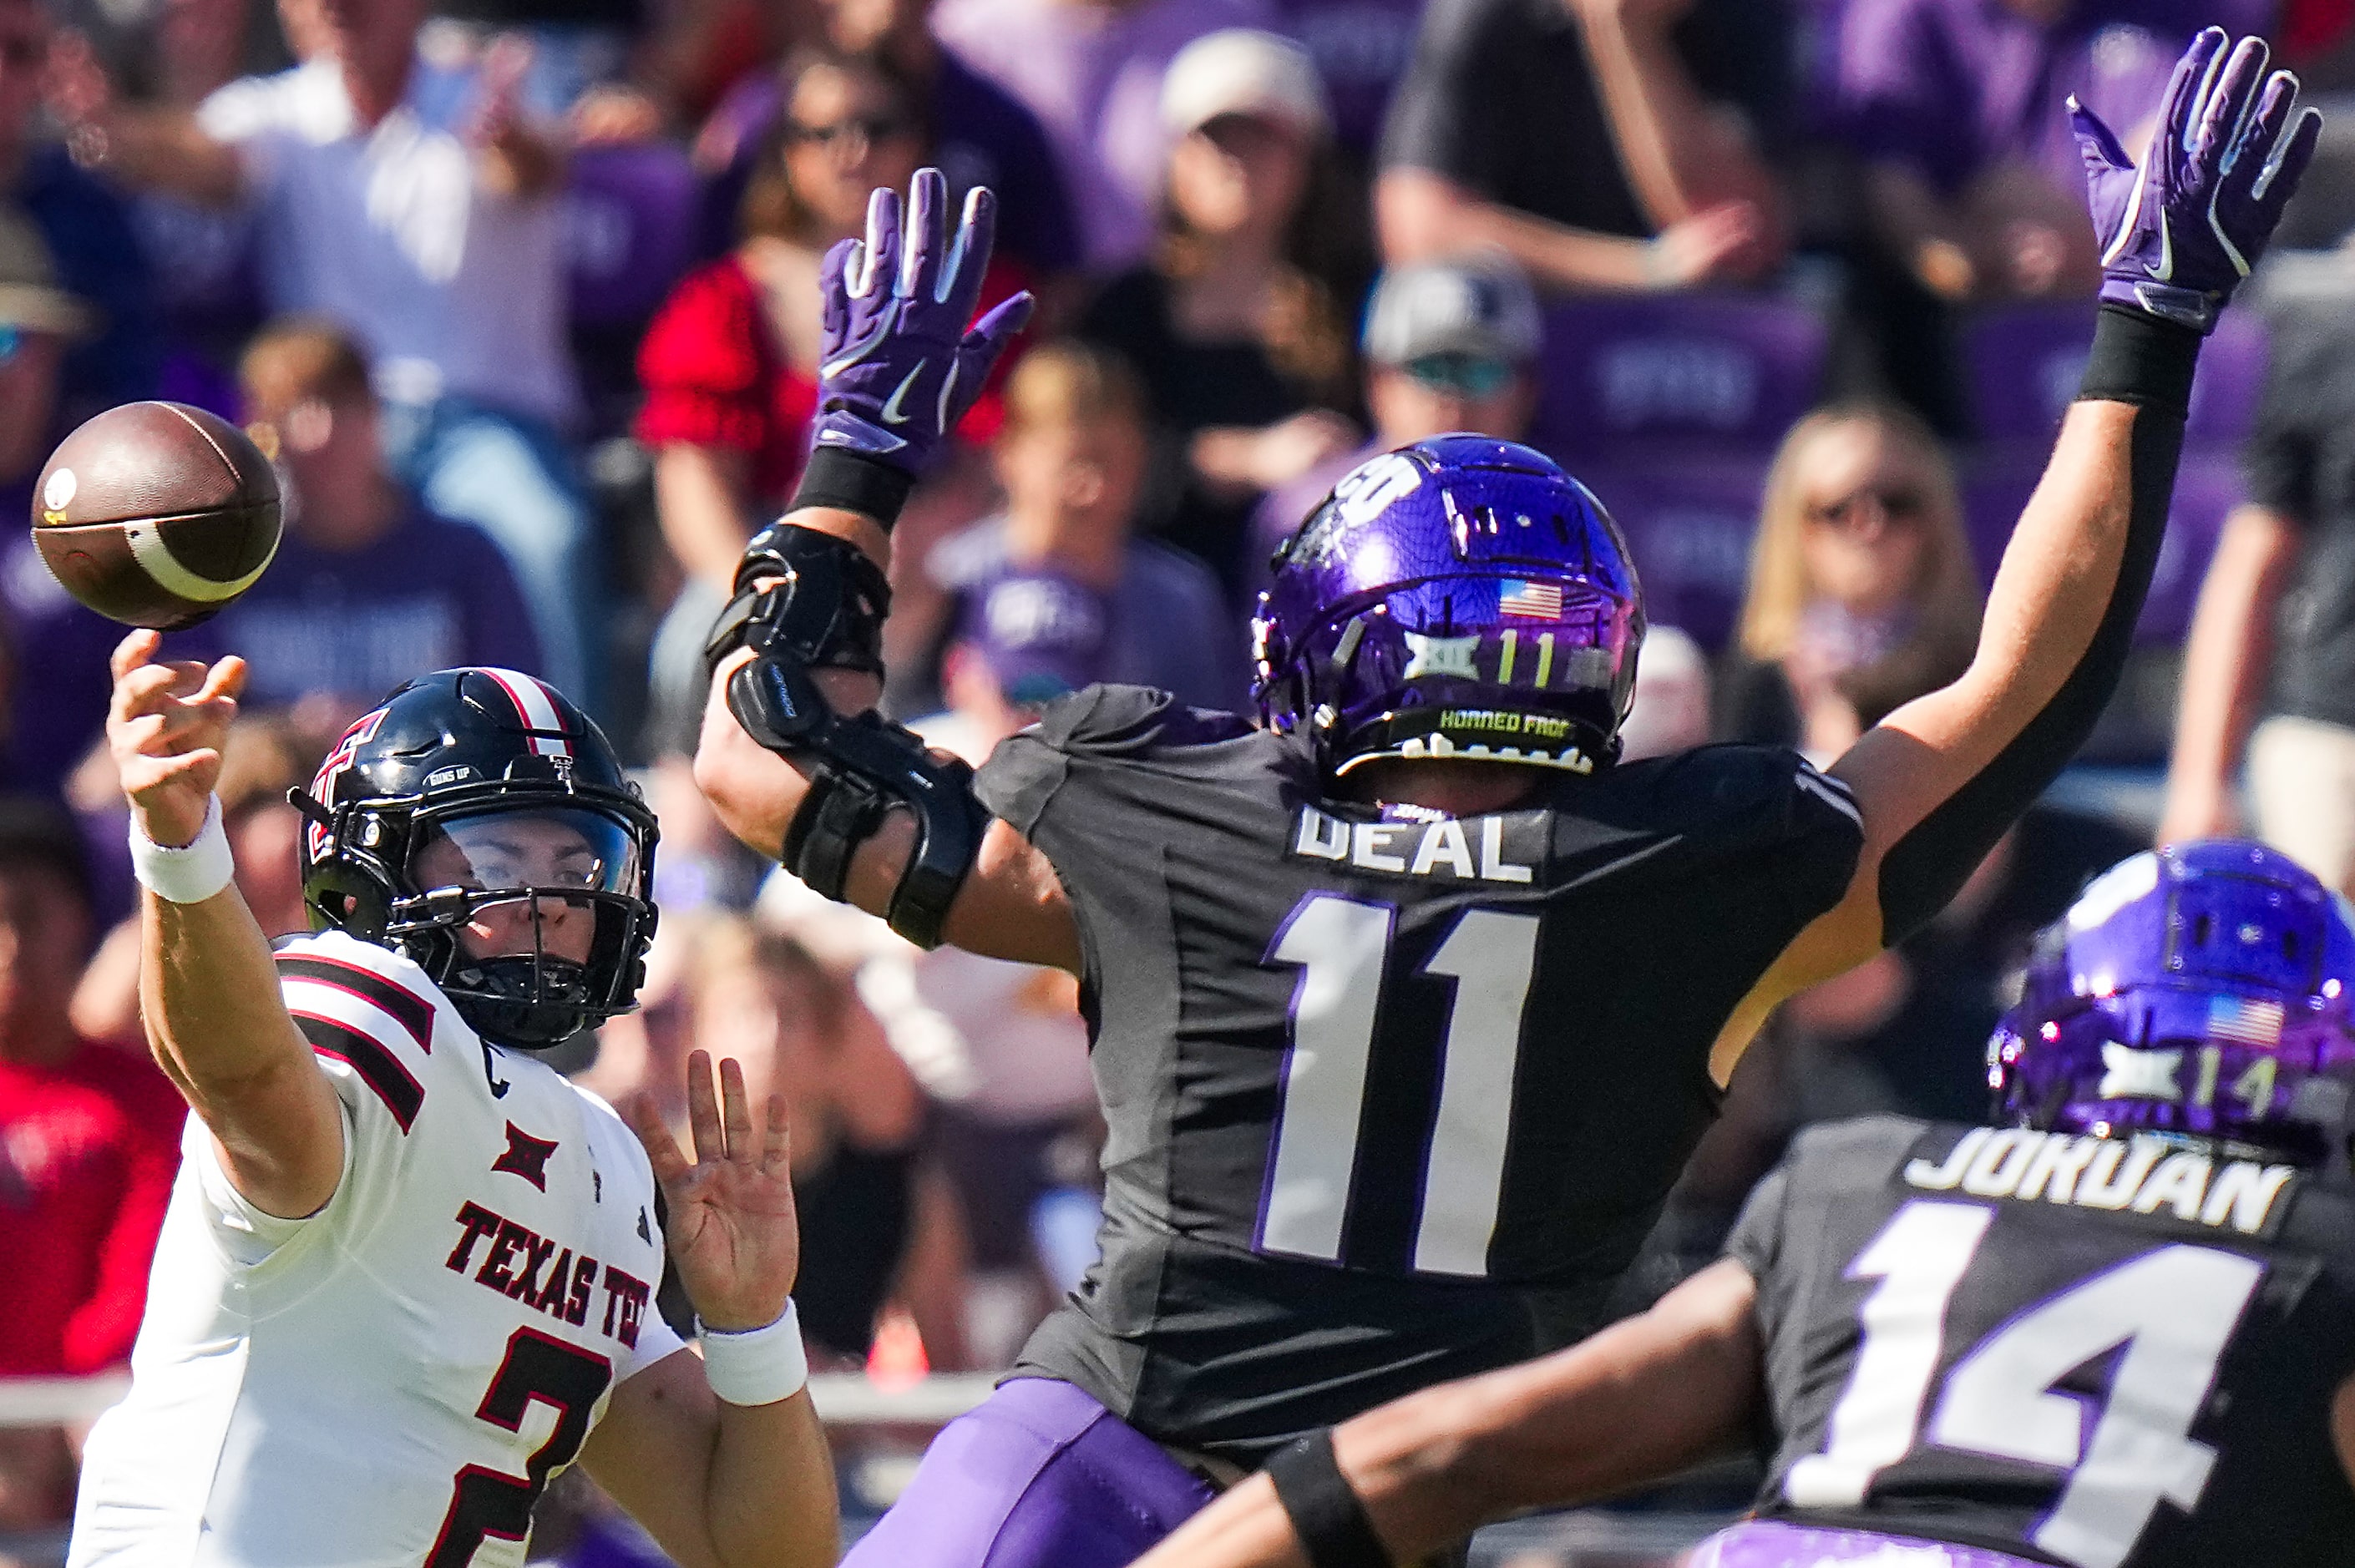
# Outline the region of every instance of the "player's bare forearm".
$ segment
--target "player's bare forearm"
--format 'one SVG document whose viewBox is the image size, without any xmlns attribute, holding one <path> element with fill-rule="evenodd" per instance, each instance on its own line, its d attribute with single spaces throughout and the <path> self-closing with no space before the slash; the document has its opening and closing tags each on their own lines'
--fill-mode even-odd
<svg viewBox="0 0 2355 1568">
<path fill-rule="evenodd" d="M 2187 641 L 2166 803 L 2158 836 L 2162 842 L 2212 835 L 2227 829 L 2231 784 L 2269 667 L 2274 618 L 2299 553 L 2298 533 L 2290 519 L 2263 506 L 2240 507 L 2228 519 L 2203 582 Z"/>
<path fill-rule="evenodd" d="M 1755 1285 L 1743 1266 L 1727 1260 L 1698 1274 L 1646 1312 L 1550 1357 L 1415 1393 L 1347 1422 L 1334 1431 L 1336 1458 L 1396 1563 L 1405 1563 L 1455 1542 L 1482 1523 L 1525 1508 L 1583 1501 L 1666 1476 L 1740 1439 L 1758 1402 L 1762 1348 L 1753 1317 Z M 1263 1476 L 1238 1487 L 1141 1560 L 1135 1568 L 1304 1568 L 1306 1561 L 1272 1484 Z"/>
<path fill-rule="evenodd" d="M 269 943 L 234 885 L 198 904 L 176 904 L 142 892 L 142 1005 L 152 1053 L 217 1141 L 226 1171 L 240 1193 L 266 1213 L 294 1219 L 315 1212 L 332 1197 L 341 1172 L 343 1128 L 334 1092 L 284 1006 Z"/>
<path fill-rule="evenodd" d="M 837 1486 L 828 1444 L 807 1390 L 773 1404 L 746 1407 L 719 1402 L 719 1433 L 712 1457 L 709 1513 L 719 1568 L 831 1568 L 839 1553 Z"/>
<path fill-rule="evenodd" d="M 581 1456 L 593 1478 L 643 1526 L 681 1568 L 830 1568 L 839 1552 L 834 1469 L 824 1432 L 806 1390 L 769 1404 L 730 1405 L 711 1393 L 698 1356 L 683 1350 L 627 1379 L 616 1391 L 606 1418 L 593 1430 Z"/>
<path fill-rule="evenodd" d="M 2127 536 L 2131 429 L 2142 411 L 2123 403 L 2085 401 L 2072 405 L 2051 460 L 2005 549 L 1987 600 L 1974 662 L 1953 684 L 1897 709 L 1838 762 L 1832 771 L 1854 786 L 1866 818 L 1867 857 L 1874 859 L 1984 770 L 2046 709 L 2085 657 L 2118 584 Z"/>
<path fill-rule="evenodd" d="M 332 1196 L 341 1173 L 343 1125 L 335 1095 L 283 1004 L 269 942 L 226 874 L 218 884 L 179 886 L 152 880 L 141 895 L 141 1000 L 147 1034 L 156 1059 L 210 1130 L 236 1189 L 266 1213 L 291 1218 L 312 1214 Z M 234 655 L 213 664 L 157 662 L 158 634 L 140 630 L 124 638 L 110 657 L 113 681 L 106 726 L 108 750 L 130 807 L 135 837 L 157 853 L 183 850 L 220 831 L 214 790 L 247 668 Z M 159 885 L 181 895 L 177 903 L 153 890 Z"/>
</svg>

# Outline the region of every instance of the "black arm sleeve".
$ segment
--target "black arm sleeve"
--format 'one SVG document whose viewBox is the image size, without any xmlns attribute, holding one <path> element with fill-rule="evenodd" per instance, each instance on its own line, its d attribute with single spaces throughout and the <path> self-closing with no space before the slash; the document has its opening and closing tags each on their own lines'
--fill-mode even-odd
<svg viewBox="0 0 2355 1568">
<path fill-rule="evenodd" d="M 1994 758 L 1890 849 L 1881 865 L 1879 893 L 1885 942 L 1891 946 L 1932 917 L 1946 904 L 2015 819 L 2048 787 L 2088 736 L 2119 682 L 2160 549 L 2179 458 L 2200 336 L 2136 310 L 2105 304 L 2100 313 L 2081 398 L 2127 402 L 2138 408 L 2130 435 L 2128 532 L 2110 599 L 2083 655 L 2047 704 Z"/>
</svg>

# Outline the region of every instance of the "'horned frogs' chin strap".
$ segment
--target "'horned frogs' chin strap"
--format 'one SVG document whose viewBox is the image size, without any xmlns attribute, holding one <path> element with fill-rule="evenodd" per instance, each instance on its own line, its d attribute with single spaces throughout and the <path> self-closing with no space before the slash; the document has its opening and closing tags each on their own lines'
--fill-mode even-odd
<svg viewBox="0 0 2355 1568">
<path fill-rule="evenodd" d="M 735 594 L 704 650 L 708 673 L 738 646 L 752 647 L 758 656 L 731 675 L 726 693 L 730 712 L 752 740 L 801 768 L 809 789 L 786 829 L 781 862 L 822 895 L 841 902 L 854 854 L 896 807 L 912 811 L 919 840 L 890 901 L 886 916 L 894 931 L 926 949 L 939 945 L 951 903 L 977 855 L 989 814 L 971 792 L 971 766 L 931 752 L 917 735 L 870 712 L 847 719 L 835 713 L 815 687 L 813 671 L 835 667 L 881 674 L 880 628 L 891 597 L 881 569 L 856 546 L 822 532 L 779 521 L 755 535 L 737 573 Z"/>
</svg>

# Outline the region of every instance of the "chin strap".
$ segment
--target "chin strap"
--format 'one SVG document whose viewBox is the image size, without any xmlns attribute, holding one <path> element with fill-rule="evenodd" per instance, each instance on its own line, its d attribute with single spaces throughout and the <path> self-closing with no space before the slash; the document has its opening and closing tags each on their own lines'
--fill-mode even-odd
<svg viewBox="0 0 2355 1568">
<path fill-rule="evenodd" d="M 856 851 L 897 807 L 910 810 L 918 827 L 918 841 L 888 905 L 887 919 L 898 933 L 927 949 L 939 945 L 950 906 L 977 855 L 989 814 L 971 792 L 972 768 L 961 760 L 935 756 L 915 734 L 870 711 L 848 719 L 835 713 L 817 690 L 813 672 L 834 667 L 881 674 L 880 628 L 890 597 L 880 568 L 855 545 L 815 530 L 779 522 L 757 535 L 738 572 L 736 595 L 706 647 L 707 668 L 712 670 L 738 646 L 753 648 L 758 657 L 732 673 L 726 687 L 730 710 L 752 740 L 795 763 L 809 789 L 786 828 L 781 863 L 822 895 L 841 902 Z"/>
</svg>

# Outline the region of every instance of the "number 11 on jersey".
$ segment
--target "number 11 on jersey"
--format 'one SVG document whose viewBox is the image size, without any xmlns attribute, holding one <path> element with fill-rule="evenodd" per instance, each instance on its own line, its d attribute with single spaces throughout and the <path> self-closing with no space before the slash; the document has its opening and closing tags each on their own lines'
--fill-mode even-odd
<svg viewBox="0 0 2355 1568">
<path fill-rule="evenodd" d="M 1262 1250 L 1329 1261 L 1339 1261 L 1368 1076 L 1394 934 L 1394 908 L 1318 893 L 1303 899 L 1284 924 L 1268 956 L 1301 968 L 1291 1008 L 1291 1034 L 1257 1238 Z M 1419 972 L 1454 982 L 1412 1262 L 1419 1271 L 1483 1277 L 1500 1202 L 1522 1017 L 1535 967 L 1539 916 L 1475 909 L 1461 916 Z"/>
</svg>

